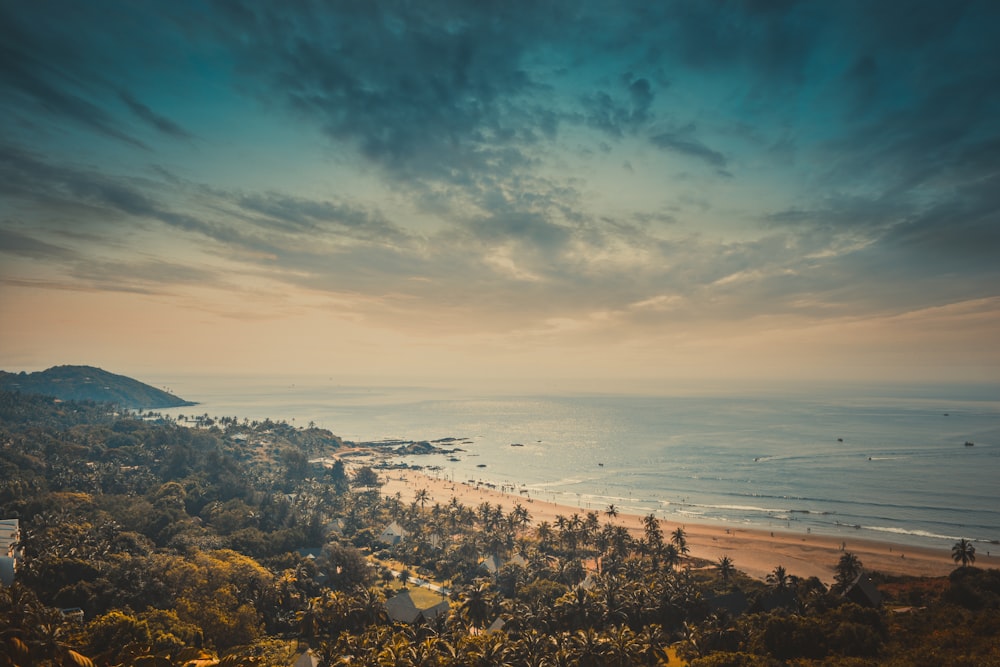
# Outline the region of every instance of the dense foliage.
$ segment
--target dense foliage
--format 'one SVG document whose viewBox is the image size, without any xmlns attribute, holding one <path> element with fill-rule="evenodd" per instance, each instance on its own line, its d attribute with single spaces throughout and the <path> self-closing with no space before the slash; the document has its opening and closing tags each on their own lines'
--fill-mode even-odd
<svg viewBox="0 0 1000 667">
<path fill-rule="evenodd" d="M 509 512 L 490 504 L 432 503 L 424 492 L 410 502 L 380 495 L 378 471 L 357 463 L 349 475 L 342 458 L 329 467 L 311 462 L 345 450 L 345 444 L 326 430 L 229 418 L 164 419 L 154 414 L 117 414 L 101 404 L 68 403 L 0 391 L 0 516 L 20 518 L 24 557 L 15 586 L 0 589 L 0 665 L 76 665 L 291 664 L 296 653 L 310 646 L 324 664 L 401 665 L 652 665 L 687 662 L 698 667 L 734 665 L 1000 665 L 1000 572 L 960 566 L 948 580 L 877 580 L 888 603 L 879 609 L 860 606 L 842 596 L 862 565 L 845 553 L 832 592 L 816 579 L 798 580 L 778 565 L 765 582 L 751 580 L 738 571 L 738 556 L 711 564 L 689 558 L 683 529 L 665 533 L 656 517 L 647 517 L 642 534 L 631 534 L 615 521 L 614 507 L 535 525 L 523 505 Z M 415 603 L 424 610 L 448 597 L 448 611 L 410 624 L 391 620 L 385 602 L 407 585 Z M 406 534 L 395 546 L 378 539 L 391 522 Z M 417 588 L 417 577 L 448 587 L 445 594 Z"/>
<path fill-rule="evenodd" d="M 0 390 L 45 395 L 64 400 L 85 400 L 110 403 L 130 408 L 164 408 L 194 405 L 174 395 L 128 377 L 111 373 L 97 367 L 64 365 L 33 373 L 11 373 L 0 371 Z"/>
</svg>

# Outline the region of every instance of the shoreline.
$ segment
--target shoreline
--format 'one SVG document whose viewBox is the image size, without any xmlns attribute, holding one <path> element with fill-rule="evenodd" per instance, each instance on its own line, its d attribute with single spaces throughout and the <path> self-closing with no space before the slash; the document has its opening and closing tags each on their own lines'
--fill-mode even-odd
<svg viewBox="0 0 1000 667">
<path fill-rule="evenodd" d="M 678 526 L 684 529 L 691 556 L 715 562 L 723 555 L 728 555 L 737 569 L 754 578 L 762 579 L 780 565 L 790 574 L 805 578 L 816 576 L 827 585 L 833 582 L 834 568 L 844 550 L 856 554 L 866 570 L 874 570 L 885 574 L 934 577 L 948 575 L 957 567 L 951 557 L 950 549 L 909 546 L 869 539 L 845 539 L 810 533 L 804 534 L 750 527 L 728 527 L 659 519 L 665 538 Z M 530 512 L 532 527 L 544 521 L 554 524 L 557 515 L 569 516 L 597 510 L 602 521 L 626 526 L 634 535 L 642 535 L 642 516 L 622 513 L 611 519 L 601 510 L 588 509 L 524 496 L 489 487 L 437 478 L 415 469 L 393 469 L 378 472 L 384 481 L 382 495 L 399 495 L 404 502 L 412 501 L 417 490 L 426 489 L 430 503 L 447 504 L 453 496 L 465 505 L 473 508 L 484 502 L 502 506 L 508 513 L 518 502 Z M 996 555 L 977 554 L 977 565 L 988 567 Z"/>
</svg>

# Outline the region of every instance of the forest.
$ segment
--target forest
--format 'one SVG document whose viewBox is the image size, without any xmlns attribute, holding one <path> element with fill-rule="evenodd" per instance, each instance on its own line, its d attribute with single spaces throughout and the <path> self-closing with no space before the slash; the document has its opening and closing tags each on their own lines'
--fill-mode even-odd
<svg viewBox="0 0 1000 667">
<path fill-rule="evenodd" d="M 408 504 L 380 492 L 380 469 L 343 463 L 349 445 L 326 429 L 228 417 L 167 418 L 155 412 L 121 411 L 107 404 L 71 401 L 0 391 L 0 519 L 18 519 L 20 556 L 13 585 L 0 587 L 0 667 L 57 666 L 130 666 L 291 665 L 308 649 L 315 665 L 441 666 L 688 665 L 695 667 L 1000 665 L 1000 570 L 976 568 L 972 544 L 955 550 L 956 568 L 948 578 L 868 576 L 856 556 L 843 554 L 832 586 L 789 575 L 779 563 L 764 582 L 742 575 L 725 556 L 715 563 L 690 557 L 682 528 L 666 535 L 651 515 L 638 535 L 617 524 L 613 507 L 535 523 L 524 506 L 507 513 L 499 506 L 431 503 L 424 493 Z M 865 596 L 854 589 L 861 578 L 871 584 Z M 398 528 L 395 540 L 384 535 L 389 526 Z M 414 611 L 401 620 L 400 607 Z"/>
</svg>

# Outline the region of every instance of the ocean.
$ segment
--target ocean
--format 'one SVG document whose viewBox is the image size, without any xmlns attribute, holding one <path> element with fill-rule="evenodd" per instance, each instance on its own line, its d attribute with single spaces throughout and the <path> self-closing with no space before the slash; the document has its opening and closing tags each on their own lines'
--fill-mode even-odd
<svg viewBox="0 0 1000 667">
<path fill-rule="evenodd" d="M 170 382 L 173 392 L 200 405 L 161 413 L 281 420 L 303 427 L 313 423 L 352 441 L 468 439 L 455 454 L 403 457 L 402 462 L 436 468 L 431 473 L 459 481 L 480 481 L 510 486 L 523 495 L 603 512 L 612 503 L 624 513 L 650 514 L 681 525 L 686 522 L 876 539 L 900 544 L 949 547 L 960 538 L 972 539 L 981 551 L 1000 548 L 1000 387 L 827 388 L 814 390 L 647 395 L 567 394 L 563 395 L 499 394 L 413 386 L 346 386 L 327 378 L 177 378 Z"/>
</svg>

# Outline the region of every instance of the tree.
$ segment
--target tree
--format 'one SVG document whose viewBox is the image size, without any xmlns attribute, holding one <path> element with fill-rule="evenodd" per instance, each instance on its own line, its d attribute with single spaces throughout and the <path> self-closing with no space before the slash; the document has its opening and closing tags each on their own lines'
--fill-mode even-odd
<svg viewBox="0 0 1000 667">
<path fill-rule="evenodd" d="M 517 502 L 510 515 L 510 518 L 516 529 L 522 529 L 529 525 L 531 520 L 531 516 L 529 511 L 519 503 Z"/>
<path fill-rule="evenodd" d="M 467 620 L 470 626 L 481 628 L 486 626 L 490 621 L 494 608 L 495 596 L 488 581 L 482 581 L 463 592 L 459 606 L 459 611 Z"/>
<path fill-rule="evenodd" d="M 779 565 L 770 573 L 766 574 L 766 582 L 778 590 L 783 590 L 787 588 L 790 580 L 787 572 L 784 567 Z"/>
<path fill-rule="evenodd" d="M 646 547 L 649 553 L 655 556 L 661 551 L 663 544 L 663 535 L 658 520 L 655 515 L 651 513 L 643 518 L 644 532 L 645 533 Z"/>
<path fill-rule="evenodd" d="M 605 511 L 606 516 L 610 519 L 614 519 L 619 515 L 619 511 L 617 507 L 613 504 L 609 504 Z"/>
<path fill-rule="evenodd" d="M 539 542 L 539 544 L 542 549 L 547 549 L 550 545 L 553 535 L 552 527 L 547 521 L 543 521 L 536 527 L 535 532 Z"/>
<path fill-rule="evenodd" d="M 425 487 L 416 491 L 414 498 L 415 502 L 419 503 L 422 511 L 425 507 L 426 503 L 430 498 L 429 493 Z"/>
<path fill-rule="evenodd" d="M 671 533 L 671 543 L 675 545 L 678 551 L 682 556 L 687 554 L 689 551 L 686 540 L 686 532 L 682 527 L 678 527 Z"/>
<path fill-rule="evenodd" d="M 353 478 L 353 486 L 368 489 L 379 489 L 382 485 L 377 473 L 371 468 L 366 466 L 357 470 Z"/>
<path fill-rule="evenodd" d="M 972 543 L 963 537 L 952 548 L 952 557 L 956 564 L 960 563 L 963 568 L 975 562 L 976 558 L 975 554 L 976 550 Z"/>
<path fill-rule="evenodd" d="M 728 555 L 724 555 L 720 557 L 716 566 L 724 583 L 728 583 L 730 578 L 735 570 L 732 559 Z"/>
<path fill-rule="evenodd" d="M 856 555 L 850 552 L 844 552 L 841 556 L 835 569 L 835 580 L 837 587 L 841 590 L 845 590 L 858 576 L 862 570 L 862 564 Z"/>
</svg>

